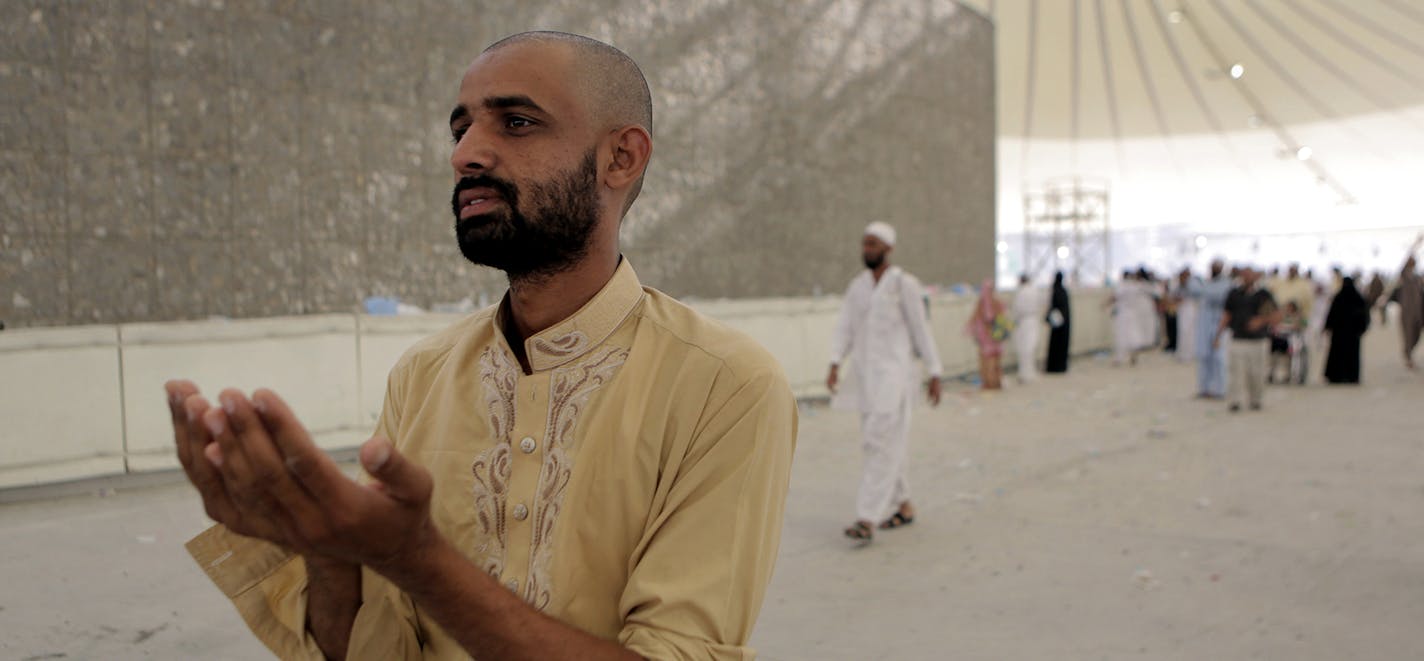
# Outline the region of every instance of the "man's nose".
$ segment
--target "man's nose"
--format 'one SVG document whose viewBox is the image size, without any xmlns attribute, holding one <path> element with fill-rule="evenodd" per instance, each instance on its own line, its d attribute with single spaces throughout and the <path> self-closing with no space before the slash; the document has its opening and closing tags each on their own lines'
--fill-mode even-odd
<svg viewBox="0 0 1424 661">
<path fill-rule="evenodd" d="M 461 136 L 451 153 L 451 164 L 457 177 L 472 176 L 485 172 L 493 168 L 496 162 L 496 157 L 490 145 L 489 141 L 482 139 L 477 131 L 471 129 Z"/>
</svg>

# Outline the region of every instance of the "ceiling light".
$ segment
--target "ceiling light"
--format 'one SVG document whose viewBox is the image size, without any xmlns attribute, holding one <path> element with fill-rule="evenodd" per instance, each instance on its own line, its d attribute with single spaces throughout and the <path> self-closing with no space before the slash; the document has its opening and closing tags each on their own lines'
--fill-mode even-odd
<svg viewBox="0 0 1424 661">
<path fill-rule="evenodd" d="M 1231 66 L 1229 72 L 1232 79 L 1240 79 L 1244 74 L 1244 66 L 1238 63 Z"/>
<path fill-rule="evenodd" d="M 1296 150 L 1296 158 L 1301 161 L 1307 161 L 1312 157 L 1313 151 L 1309 146 L 1303 146 Z"/>
<path fill-rule="evenodd" d="M 1003 241 L 999 241 L 996 246 L 997 252 L 1001 253 L 1006 253 L 1008 249 L 1008 243 Z"/>
<path fill-rule="evenodd" d="M 1173 10 L 1168 15 L 1168 19 L 1170 23 L 1175 24 L 1180 24 L 1184 17 L 1184 14 L 1180 11 Z"/>
<path fill-rule="evenodd" d="M 1206 237 L 1202 235 L 1198 235 L 1195 239 L 1195 245 L 1197 249 L 1202 249 L 1206 247 L 1208 241 Z"/>
<path fill-rule="evenodd" d="M 1068 246 L 1058 246 L 1056 253 L 1057 257 L 1061 260 L 1066 260 L 1070 255 L 1070 250 Z"/>
</svg>

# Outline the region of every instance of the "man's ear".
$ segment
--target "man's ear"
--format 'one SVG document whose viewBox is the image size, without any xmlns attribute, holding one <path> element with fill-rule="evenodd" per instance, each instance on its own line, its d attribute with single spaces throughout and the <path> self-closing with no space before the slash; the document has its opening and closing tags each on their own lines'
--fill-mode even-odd
<svg viewBox="0 0 1424 661">
<path fill-rule="evenodd" d="M 652 139 L 647 130 L 640 125 L 629 125 L 616 130 L 611 141 L 612 154 L 605 180 L 608 186 L 616 190 L 621 190 L 633 187 L 643 176 L 652 154 Z"/>
</svg>

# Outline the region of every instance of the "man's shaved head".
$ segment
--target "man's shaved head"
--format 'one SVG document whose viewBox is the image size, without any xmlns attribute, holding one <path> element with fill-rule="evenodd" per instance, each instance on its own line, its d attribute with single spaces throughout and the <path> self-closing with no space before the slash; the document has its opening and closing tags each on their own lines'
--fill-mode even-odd
<svg viewBox="0 0 1424 661">
<path fill-rule="evenodd" d="M 515 44 L 531 43 L 552 43 L 564 45 L 575 51 L 576 73 L 582 95 L 588 107 L 603 129 L 612 129 L 633 124 L 641 125 L 651 134 L 653 130 L 653 116 L 651 94 L 646 79 L 635 61 L 624 52 L 610 45 L 585 36 L 555 31 L 530 31 L 509 36 L 487 47 L 483 52 L 490 53 Z"/>
<path fill-rule="evenodd" d="M 589 254 L 601 254 L 616 263 L 619 225 L 639 194 L 651 152 L 651 94 L 643 75 L 631 58 L 609 45 L 585 37 L 559 32 L 528 32 L 508 37 L 488 47 L 466 70 L 450 120 L 452 142 L 451 163 L 457 181 L 451 200 L 461 252 L 473 262 L 504 270 L 513 281 L 530 282 L 549 277 L 585 261 Z"/>
</svg>

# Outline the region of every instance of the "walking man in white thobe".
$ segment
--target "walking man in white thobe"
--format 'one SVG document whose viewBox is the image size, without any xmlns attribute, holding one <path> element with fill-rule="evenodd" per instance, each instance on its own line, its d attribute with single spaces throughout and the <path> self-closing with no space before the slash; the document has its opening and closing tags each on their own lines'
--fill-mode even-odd
<svg viewBox="0 0 1424 661">
<path fill-rule="evenodd" d="M 918 391 L 915 357 L 922 359 L 929 374 L 928 393 L 931 404 L 938 405 L 941 394 L 941 363 L 928 326 L 923 288 L 913 276 L 888 262 L 896 240 L 895 230 L 884 222 L 874 222 L 867 227 L 862 238 L 862 255 L 867 269 L 850 282 L 833 338 L 833 351 L 827 385 L 832 394 L 837 394 L 840 364 L 849 356 L 853 363 L 847 389 L 836 398 L 836 407 L 857 409 L 861 414 L 864 466 L 856 504 L 857 522 L 844 531 L 847 536 L 867 543 L 873 539 L 873 525 L 885 530 L 911 524 L 914 518 L 907 477 L 910 410 Z"/>
<path fill-rule="evenodd" d="M 1136 274 L 1129 270 L 1124 270 L 1122 278 L 1114 288 L 1112 296 L 1108 303 L 1112 311 L 1112 322 L 1114 351 L 1113 365 L 1120 366 L 1127 364 L 1136 366 L 1138 355 L 1144 344 L 1141 300 L 1146 294 L 1138 280 Z"/>
<path fill-rule="evenodd" d="M 1014 322 L 1013 338 L 1017 355 L 1019 379 L 1021 383 L 1028 383 L 1037 379 L 1036 354 L 1048 301 L 1044 290 L 1033 285 L 1028 275 L 1023 273 L 1020 278 L 1020 285 L 1011 304 L 1011 310 Z"/>
</svg>

